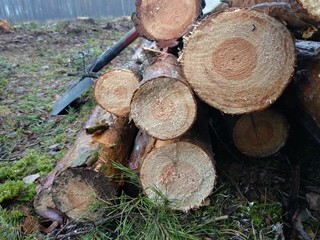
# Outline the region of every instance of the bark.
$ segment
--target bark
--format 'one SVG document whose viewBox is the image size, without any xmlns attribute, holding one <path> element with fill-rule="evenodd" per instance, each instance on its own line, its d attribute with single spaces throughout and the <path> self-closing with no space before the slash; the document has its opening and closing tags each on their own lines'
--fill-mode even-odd
<svg viewBox="0 0 320 240">
<path fill-rule="evenodd" d="M 47 189 L 45 189 L 35 196 L 33 205 L 36 212 L 39 215 L 54 222 L 61 224 L 63 223 L 63 215 L 56 207 L 56 206 L 53 201 L 51 192 L 51 188 Z"/>
<path fill-rule="evenodd" d="M 157 41 L 157 44 L 161 47 L 173 46 L 177 44 L 176 40 L 188 32 L 199 15 L 201 11 L 201 2 L 197 0 L 167 0 L 163 1 L 149 0 L 136 0 L 136 13 L 133 19 L 136 29 L 140 34 L 148 39 Z"/>
<path fill-rule="evenodd" d="M 146 133 L 140 130 L 137 135 L 135 139 L 134 145 L 129 161 L 129 167 L 133 170 L 138 170 L 140 165 L 142 165 L 139 163 L 143 161 L 140 159 L 144 159 L 147 155 L 154 147 L 157 141 L 157 140 Z"/>
<path fill-rule="evenodd" d="M 140 154 L 140 177 L 143 189 L 148 196 L 155 201 L 163 201 L 163 196 L 170 201 L 169 206 L 174 209 L 185 211 L 202 206 L 205 200 L 211 193 L 215 185 L 216 177 L 213 155 L 206 125 L 204 122 L 198 123 L 193 126 L 192 130 L 182 137 L 177 139 L 165 141 L 157 140 L 151 140 L 147 141 L 148 145 L 145 149 L 144 154 Z"/>
<path fill-rule="evenodd" d="M 239 151 L 249 156 L 260 158 L 269 156 L 275 153 L 284 146 L 288 135 L 288 131 L 289 127 L 286 119 L 283 115 L 271 110 L 265 110 L 265 111 L 253 113 L 243 116 L 237 121 L 233 130 L 233 140 L 235 145 Z"/>
<path fill-rule="evenodd" d="M 172 55 L 169 54 L 164 56 L 159 56 L 159 59 L 149 66 L 145 68 L 143 79 L 139 87 L 135 92 L 132 99 L 131 104 L 130 116 L 133 120 L 137 127 L 148 133 L 149 135 L 162 140 L 172 139 L 182 135 L 191 127 L 195 120 L 197 108 L 196 103 L 191 90 L 182 74 L 180 67 L 177 62 L 176 58 Z"/>
<path fill-rule="evenodd" d="M 130 70 L 122 69 L 114 69 L 102 75 L 96 82 L 94 88 L 94 95 L 97 102 L 101 107 L 109 112 L 114 114 L 118 116 L 125 116 L 129 114 L 130 110 L 130 103 L 133 93 L 139 85 L 140 80 L 140 76 L 134 72 Z"/>
<path fill-rule="evenodd" d="M 63 158 L 59 161 L 55 167 L 42 182 L 40 187 L 38 187 L 37 193 L 45 189 L 50 188 L 55 177 L 58 173 L 67 169 L 71 167 L 90 166 L 95 163 L 98 159 L 98 153 L 101 147 L 100 143 L 96 141 L 92 141 L 93 135 L 87 133 L 86 129 L 88 126 L 91 127 L 97 125 L 107 124 L 112 127 L 117 118 L 111 114 L 103 110 L 100 106 L 96 106 L 88 119 L 83 128 L 78 134 L 74 143 L 69 149 Z M 99 134 L 106 134 L 106 131 L 104 131 Z"/>
<path fill-rule="evenodd" d="M 51 190 L 53 200 L 59 210 L 70 218 L 82 221 L 95 221 L 102 217 L 105 212 L 103 208 L 93 207 L 94 204 L 100 201 L 114 198 L 117 193 L 117 187 L 104 176 L 104 174 L 96 172 L 92 170 L 81 168 L 69 168 L 56 177 Z"/>
<path fill-rule="evenodd" d="M 296 60 L 295 47 L 291 33 L 282 23 L 264 13 L 256 11 L 235 10 L 212 14 L 201 22 L 195 29 L 193 33 L 185 42 L 184 50 L 180 59 L 185 77 L 195 92 L 203 101 L 225 113 L 236 114 L 247 113 L 267 108 L 271 104 L 280 96 L 287 85 L 290 81 L 293 74 Z"/>
<path fill-rule="evenodd" d="M 301 29 L 311 26 L 318 27 L 320 20 L 320 5 L 318 0 L 282 0 L 278 2 L 274 0 L 231 0 L 229 5 L 232 7 L 248 8 L 260 10 L 264 11 L 268 13 L 272 16 L 277 18 L 287 23 L 290 28 L 303 30 Z"/>
<path fill-rule="evenodd" d="M 109 185 L 109 180 L 114 185 L 108 190 L 112 193 L 116 192 L 120 187 L 120 182 L 116 180 L 120 179 L 120 173 L 112 166 L 113 162 L 118 162 L 126 165 L 133 143 L 136 132 L 136 129 L 133 124 L 128 124 L 128 118 L 118 118 L 97 106 L 90 117 L 85 126 L 86 126 L 77 136 L 75 143 L 63 158 L 49 174 L 38 191 L 36 199 L 43 199 L 43 194 L 52 188 L 52 194 L 57 194 L 54 197 L 54 203 L 61 212 L 72 218 L 76 218 L 85 213 L 85 208 L 89 205 L 94 203 L 95 198 L 85 199 L 85 204 L 78 207 L 79 202 L 75 198 L 74 202 L 65 203 L 69 196 L 62 197 L 63 193 L 52 186 L 56 184 L 57 188 L 61 188 L 61 184 L 65 181 L 70 181 L 70 189 L 76 189 L 70 193 L 76 195 L 75 191 L 81 191 L 81 187 L 85 187 L 86 178 L 92 176 L 97 176 L 89 171 L 99 172 L 100 175 L 107 177 L 108 181 L 103 180 Z M 52 208 L 52 202 L 47 198 L 40 201 L 39 214 L 45 217 L 56 217 L 51 210 Z M 92 134 L 88 134 L 86 129 L 93 129 L 95 125 L 99 126 L 108 124 L 109 129 L 96 131 Z M 104 192 L 98 192 L 100 187 L 94 190 L 95 195 L 100 196 Z M 86 217 L 92 219 L 97 217 L 101 214 L 94 215 Z M 79 167 L 87 167 L 79 173 L 77 172 Z M 39 200 L 35 200 L 34 205 L 39 205 Z M 78 185 L 75 179 L 81 179 Z M 53 191 L 59 191 L 58 193 L 53 193 Z M 86 190 L 85 195 L 90 190 Z M 114 193 L 109 196 L 113 197 Z M 91 185 L 86 188 L 91 188 Z"/>
<path fill-rule="evenodd" d="M 95 134 L 92 138 L 92 142 L 101 146 L 99 150 L 98 160 L 90 167 L 96 171 L 101 172 L 106 176 L 114 178 L 115 180 L 119 180 L 120 176 L 118 171 L 113 167 L 113 162 L 117 162 L 123 165 L 127 165 L 128 159 L 130 155 L 133 145 L 137 130 L 133 123 L 129 123 L 127 117 L 119 118 L 121 117 L 117 118 L 112 126 L 110 126 L 109 130 L 104 132 L 100 134 Z"/>
</svg>

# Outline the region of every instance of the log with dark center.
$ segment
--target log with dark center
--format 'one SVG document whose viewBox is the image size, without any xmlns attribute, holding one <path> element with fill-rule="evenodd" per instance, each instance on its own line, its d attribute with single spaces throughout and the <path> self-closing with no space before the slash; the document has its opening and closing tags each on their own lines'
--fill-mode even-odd
<svg viewBox="0 0 320 240">
<path fill-rule="evenodd" d="M 235 145 L 239 151 L 247 155 L 254 157 L 264 157 L 269 156 L 277 152 L 280 148 L 284 146 L 288 135 L 288 124 L 285 117 L 283 115 L 271 110 L 265 110 L 265 111 L 253 113 L 246 115 L 242 116 L 237 122 L 233 130 L 233 140 Z"/>
<path fill-rule="evenodd" d="M 291 79 L 294 70 L 296 58 L 294 41 L 291 34 L 282 23 L 264 13 L 256 11 L 234 10 L 213 14 L 201 22 L 196 28 L 191 36 L 186 39 L 182 57 L 180 58 L 186 78 L 198 96 L 208 104 L 226 113 L 237 114 L 252 112 L 266 108 L 279 97 Z"/>
<path fill-rule="evenodd" d="M 130 103 L 133 93 L 139 85 L 140 77 L 132 71 L 123 69 L 116 69 L 108 72 L 103 75 L 96 81 L 94 89 L 94 95 L 97 102 L 100 106 L 109 112 L 114 114 L 118 116 L 125 116 L 129 114 L 130 110 Z"/>
<path fill-rule="evenodd" d="M 164 47 L 176 45 L 177 41 L 176 40 L 181 37 L 190 30 L 191 26 L 195 21 L 200 13 L 200 0 L 138 0 L 136 2 L 136 13 L 133 18 L 134 23 L 137 30 L 141 35 L 151 40 L 155 40 L 160 47 Z"/>
<path fill-rule="evenodd" d="M 249 8 L 264 11 L 277 18 L 281 20 L 287 22 L 288 26 L 294 29 L 299 29 L 301 30 L 306 27 L 313 26 L 317 27 L 320 23 L 320 5 L 318 0 L 283 0 L 279 1 L 271 0 L 231 0 L 229 5 L 232 7 Z"/>
<path fill-rule="evenodd" d="M 192 125 L 196 117 L 197 106 L 191 90 L 183 76 L 179 65 L 176 58 L 171 54 L 164 56 L 160 56 L 158 60 L 150 66 L 146 67 L 143 78 L 139 88 L 135 92 L 131 102 L 130 116 L 133 120 L 137 127 L 145 131 L 150 135 L 156 138 L 164 140 L 175 138 L 185 133 Z"/>
<path fill-rule="evenodd" d="M 203 205 L 206 198 L 211 194 L 216 182 L 216 173 L 214 165 L 214 161 L 207 129 L 205 123 L 196 124 L 188 134 L 181 138 L 165 141 L 148 139 L 153 145 L 153 149 L 149 146 L 144 149 L 148 149 L 149 153 L 141 155 L 145 158 L 140 160 L 140 177 L 143 189 L 149 197 L 155 201 L 162 201 L 169 200 L 169 207 L 179 210 L 186 211 Z"/>
<path fill-rule="evenodd" d="M 95 221 L 102 217 L 105 212 L 104 208 L 93 208 L 93 205 L 102 200 L 112 199 L 116 196 L 117 192 L 115 185 L 108 180 L 102 173 L 94 172 L 96 171 L 80 168 L 74 168 L 66 170 L 56 177 L 51 190 L 53 200 L 58 209 L 72 219 L 77 219 L 81 221 Z"/>
</svg>

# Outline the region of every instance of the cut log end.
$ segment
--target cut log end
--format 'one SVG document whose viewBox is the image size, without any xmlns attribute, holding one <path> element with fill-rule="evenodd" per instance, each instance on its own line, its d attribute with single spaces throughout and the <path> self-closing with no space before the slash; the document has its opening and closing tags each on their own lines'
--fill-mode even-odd
<svg viewBox="0 0 320 240">
<path fill-rule="evenodd" d="M 307 69 L 307 70 L 309 74 L 309 81 L 301 81 L 299 87 L 298 91 L 298 95 L 302 105 L 306 110 L 311 117 L 315 120 L 319 127 L 320 127 L 320 61 L 318 60 L 313 60 L 308 64 Z"/>
<path fill-rule="evenodd" d="M 161 196 L 161 194 L 170 201 L 170 207 L 174 209 L 186 211 L 201 206 L 203 202 L 211 193 L 216 181 L 216 175 L 213 163 L 213 160 L 203 149 L 196 145 L 186 142 L 176 142 L 178 143 L 169 144 L 163 147 L 158 148 L 150 153 L 143 162 L 140 173 L 141 182 L 144 190 L 149 197 L 155 201 L 165 200 Z"/>
<path fill-rule="evenodd" d="M 102 174 L 91 170 L 78 168 L 70 169 L 63 172 L 58 176 L 56 178 L 52 186 L 52 195 L 54 202 L 59 210 L 67 215 L 70 219 L 76 219 L 94 221 L 102 217 L 104 210 L 97 208 L 91 210 L 93 205 L 99 201 L 99 199 L 114 198 L 116 194 L 116 187 Z"/>
<path fill-rule="evenodd" d="M 159 139 L 173 139 L 185 133 L 192 125 L 196 117 L 196 103 L 190 88 L 184 83 L 175 79 L 164 77 L 160 77 L 152 81 L 148 81 L 141 86 L 135 93 L 131 103 L 131 110 L 130 114 L 136 125 L 144 130 L 149 134 Z"/>
<path fill-rule="evenodd" d="M 200 1 L 188 0 L 180 0 L 158 1 L 153 0 L 149 1 L 143 0 L 136 0 L 136 14 L 133 20 L 138 31 L 142 35 L 151 40 L 156 40 L 158 45 L 162 47 L 171 46 L 175 44 L 177 39 L 184 35 L 200 13 Z"/>
<path fill-rule="evenodd" d="M 129 70 L 121 69 L 115 69 L 101 76 L 97 81 L 94 88 L 94 92 L 95 98 L 97 102 L 101 107 L 110 112 L 118 116 L 126 116 L 130 111 L 130 102 L 134 92 L 138 86 L 140 79 L 135 73 Z"/>
<path fill-rule="evenodd" d="M 319 21 L 320 21 L 320 10 L 319 1 L 317 0 L 298 0 L 302 6 L 304 10 L 305 8 L 307 12 L 313 17 Z"/>
<path fill-rule="evenodd" d="M 285 117 L 280 114 L 270 110 L 266 110 L 264 111 L 242 116 L 237 122 L 233 130 L 233 140 L 235 145 L 239 151 L 247 155 L 254 157 L 266 157 L 271 155 L 277 152 L 280 148 L 284 146 L 288 135 L 288 124 Z"/>
<path fill-rule="evenodd" d="M 211 15 L 198 25 L 191 36 L 186 40 L 184 52 L 180 60 L 183 66 L 183 70 L 188 81 L 194 90 L 201 99 L 210 105 L 226 113 L 237 114 L 252 112 L 266 108 L 279 97 L 289 82 L 293 73 L 296 59 L 295 54 L 295 45 L 291 34 L 282 23 L 264 13 L 256 11 L 236 10 Z"/>
</svg>

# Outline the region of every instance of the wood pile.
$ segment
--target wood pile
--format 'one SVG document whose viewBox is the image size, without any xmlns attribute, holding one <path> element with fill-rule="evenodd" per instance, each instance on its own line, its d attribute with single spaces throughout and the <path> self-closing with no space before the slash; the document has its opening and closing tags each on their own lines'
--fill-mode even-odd
<svg viewBox="0 0 320 240">
<path fill-rule="evenodd" d="M 0 33 L 2 32 L 7 33 L 11 33 L 15 32 L 12 28 L 9 23 L 6 19 L 0 19 Z"/>
<path fill-rule="evenodd" d="M 135 170 L 140 175 L 142 191 L 155 201 L 161 201 L 161 192 L 170 202 L 171 208 L 185 211 L 202 206 L 216 184 L 214 149 L 210 141 L 208 118 L 208 109 L 214 108 L 236 121 L 232 126 L 232 135 L 235 147 L 242 153 L 255 158 L 267 157 L 275 153 L 284 146 L 288 135 L 289 127 L 285 115 L 278 110 L 270 109 L 288 87 L 294 85 L 297 98 L 297 106 L 310 115 L 320 127 L 320 46 L 319 42 L 320 6 L 317 0 L 286 0 L 279 2 L 268 0 L 230 0 L 229 6 L 223 5 L 224 10 L 203 16 L 201 12 L 202 0 L 177 0 L 157 1 L 136 0 L 136 13 L 133 18 L 136 29 L 140 35 L 154 42 L 152 46 L 147 44 L 139 49 L 138 54 L 126 68 L 110 70 L 95 82 L 94 93 L 98 105 L 87 123 L 88 128 L 80 132 L 74 145 L 45 180 L 40 188 L 34 205 L 40 215 L 57 221 L 56 212 L 60 212 L 72 219 L 82 217 L 96 198 L 111 199 L 118 194 L 124 182 L 121 174 L 112 167 L 112 162 L 119 162 Z M 86 219 L 96 220 L 102 215 L 99 213 L 87 215 Z M 40 204 L 40 193 L 49 190 L 49 194 L 45 194 L 46 200 Z M 48 208 L 42 208 L 46 201 Z"/>
</svg>

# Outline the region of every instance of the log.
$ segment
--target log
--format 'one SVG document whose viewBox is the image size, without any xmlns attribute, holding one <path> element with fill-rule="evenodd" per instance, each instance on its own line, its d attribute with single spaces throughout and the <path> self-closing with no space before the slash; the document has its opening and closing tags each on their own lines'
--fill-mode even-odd
<svg viewBox="0 0 320 240">
<path fill-rule="evenodd" d="M 191 127 L 195 120 L 196 116 L 197 108 L 195 99 L 191 90 L 182 74 L 181 70 L 176 58 L 172 55 L 166 53 L 165 56 L 161 56 L 151 65 L 145 68 L 143 79 L 139 87 L 134 93 L 131 103 L 130 117 L 132 118 L 137 127 L 148 133 L 150 135 L 156 138 L 164 140 L 172 139 L 180 136 L 186 132 Z"/>
<path fill-rule="evenodd" d="M 158 140 L 153 143 L 153 148 L 146 148 L 152 151 L 145 155 L 145 159 L 140 159 L 140 176 L 142 187 L 145 193 L 155 202 L 169 200 L 169 206 L 173 209 L 185 211 L 199 207 L 203 205 L 206 198 L 211 194 L 216 182 L 216 174 L 215 167 L 211 145 L 207 129 L 205 123 L 198 122 L 187 134 L 180 138 L 172 140 L 164 141 Z"/>
<path fill-rule="evenodd" d="M 203 101 L 225 113 L 234 114 L 240 114 L 265 109 L 277 99 L 290 81 L 293 74 L 296 60 L 295 47 L 291 33 L 282 23 L 264 13 L 256 11 L 236 10 L 217 13 L 211 15 L 200 23 L 186 40 L 184 50 L 180 58 L 185 76 L 195 92 Z"/>
<path fill-rule="evenodd" d="M 106 131 L 100 134 L 95 134 L 92 138 L 92 143 L 97 143 L 101 146 L 99 150 L 98 159 L 90 168 L 96 171 L 104 173 L 105 176 L 112 178 L 116 181 L 121 179 L 121 174 L 118 170 L 113 167 L 113 162 L 117 162 L 123 165 L 127 165 L 128 159 L 132 150 L 133 145 L 137 130 L 133 123 L 129 123 L 128 117 L 120 117 L 115 120 L 113 125 Z"/>
<path fill-rule="evenodd" d="M 83 168 L 71 168 L 64 171 L 56 177 L 51 189 L 53 201 L 59 210 L 65 214 L 71 219 L 76 219 L 80 221 L 95 221 L 101 218 L 105 212 L 105 209 L 97 207 L 93 208 L 93 204 L 103 200 L 108 200 L 113 199 L 117 194 L 117 187 L 104 176 L 104 174 Z"/>
<path fill-rule="evenodd" d="M 229 3 L 229 7 L 247 8 L 259 10 L 264 11 L 268 13 L 272 16 L 277 18 L 287 23 L 290 28 L 295 29 L 302 30 L 307 27 L 312 26 L 318 28 L 320 21 L 320 5 L 318 0 L 283 0 L 279 1 L 271 0 L 231 0 Z"/>
<path fill-rule="evenodd" d="M 142 160 L 140 159 L 145 159 L 147 155 L 151 152 L 155 145 L 157 140 L 146 133 L 146 132 L 139 130 L 139 131 L 135 139 L 134 145 L 129 161 L 129 168 L 133 170 L 138 170 L 141 165 Z"/>
<path fill-rule="evenodd" d="M 120 188 L 119 179 L 121 174 L 113 167 L 112 163 L 117 161 L 125 165 L 131 151 L 134 139 L 136 133 L 136 129 L 133 124 L 129 124 L 127 117 L 118 118 L 102 109 L 98 105 L 94 110 L 84 127 L 77 136 L 75 143 L 68 151 L 66 155 L 62 158 L 53 170 L 51 171 L 38 189 L 34 204 L 35 206 L 40 204 L 38 213 L 45 217 L 57 218 L 51 210 L 57 208 L 61 213 L 65 214 L 70 218 L 77 218 L 84 213 L 83 211 L 84 207 L 77 207 L 78 201 L 74 202 L 74 211 L 65 210 L 73 207 L 70 201 L 66 207 L 63 202 L 68 201 L 58 194 L 54 198 L 54 204 L 52 207 L 52 201 L 43 193 L 49 191 L 57 181 L 58 186 L 65 181 L 64 173 L 66 172 L 66 179 L 71 179 L 71 186 L 75 185 L 75 178 L 79 179 L 84 178 L 80 181 L 85 182 L 88 176 L 97 176 L 89 171 L 100 172 L 101 175 L 109 178 L 103 181 L 113 182 L 107 184 L 112 185 L 113 190 L 110 191 L 110 196 L 115 197 L 111 193 L 117 192 Z M 100 130 L 96 131 L 92 134 L 88 134 L 86 129 L 94 129 L 94 126 L 105 126 L 106 123 L 110 127 L 106 130 Z M 85 199 L 85 205 L 94 204 L 95 198 Z M 100 215 L 100 214 L 85 217 L 92 220 Z M 80 167 L 88 168 L 78 173 L 76 169 Z M 61 175 L 63 180 L 59 180 Z M 81 187 L 84 183 L 79 183 Z M 55 192 L 60 190 L 51 190 Z M 99 196 L 103 193 L 100 193 L 96 196 Z"/>
<path fill-rule="evenodd" d="M 112 165 L 112 161 L 116 161 L 123 163 L 127 161 L 133 144 L 136 132 L 136 128 L 128 122 L 128 118 L 118 118 L 102 109 L 101 107 L 96 106 L 85 125 L 85 126 L 79 133 L 76 138 L 75 142 L 62 159 L 58 163 L 55 167 L 42 182 L 41 186 L 39 186 L 37 191 L 38 193 L 45 189 L 50 188 L 54 179 L 57 174 L 62 172 L 69 168 L 82 167 L 90 167 L 99 171 L 103 171 L 107 177 L 113 177 L 116 172 Z M 91 129 L 94 126 L 100 126 L 108 123 L 109 127 L 107 130 L 102 130 L 95 132 L 92 134 L 88 134 L 86 129 L 90 126 Z"/>
<path fill-rule="evenodd" d="M 68 150 L 64 157 L 59 161 L 55 167 L 47 176 L 41 183 L 37 190 L 38 193 L 45 189 L 50 188 L 55 177 L 59 173 L 71 167 L 92 166 L 98 159 L 98 154 L 100 147 L 100 142 L 93 142 L 92 139 L 93 135 L 87 133 L 86 128 L 98 125 L 105 124 L 112 126 L 117 118 L 111 114 L 105 111 L 100 107 L 96 106 L 89 117 L 82 130 L 77 134 L 76 139 L 74 143 Z M 104 131 L 99 133 L 105 133 Z"/>
<path fill-rule="evenodd" d="M 233 129 L 233 141 L 237 149 L 244 154 L 254 157 L 259 158 L 266 157 L 271 155 L 275 153 L 285 145 L 286 140 L 288 136 L 288 132 L 289 128 L 286 118 L 281 114 L 269 109 L 261 112 L 257 112 L 242 116 L 236 123 Z"/>
<path fill-rule="evenodd" d="M 140 77 L 134 72 L 130 70 L 122 69 L 114 69 L 102 75 L 96 82 L 94 88 L 94 96 L 98 104 L 105 110 L 118 116 L 125 116 L 129 114 L 130 110 L 130 103 L 133 93 L 136 89 L 140 81 Z"/>
<path fill-rule="evenodd" d="M 136 13 L 133 17 L 133 21 L 136 28 L 140 35 L 146 37 L 147 39 L 157 41 L 157 44 L 161 47 L 168 47 L 176 45 L 178 43 L 176 40 L 188 32 L 199 15 L 201 11 L 201 1 L 197 0 L 167 0 L 163 1 L 151 0 L 136 0 Z"/>
<path fill-rule="evenodd" d="M 6 19 L 0 19 L 0 34 L 1 32 L 8 33 L 13 33 L 15 32 L 12 28 L 9 23 Z"/>
<path fill-rule="evenodd" d="M 128 115 L 130 111 L 130 102 L 132 98 L 134 92 L 138 87 L 139 83 L 141 79 L 142 64 L 148 64 L 149 60 L 154 58 L 154 54 L 150 55 L 149 52 L 144 51 L 145 47 L 152 49 L 157 46 L 153 43 L 145 39 L 140 46 L 135 52 L 131 60 L 126 64 L 124 69 L 115 69 L 108 72 L 101 76 L 96 82 L 94 88 L 94 95 L 97 102 L 102 108 L 109 112 L 119 116 L 123 117 Z"/>
<path fill-rule="evenodd" d="M 300 103 L 300 105 L 312 118 L 317 124 L 320 129 L 320 60 L 318 59 L 314 59 L 307 64 L 307 69 L 306 69 L 309 76 L 309 78 L 299 82 L 297 89 L 297 92 Z"/>
<path fill-rule="evenodd" d="M 36 213 L 46 219 L 48 219 L 53 222 L 58 222 L 56 223 L 62 224 L 63 222 L 63 214 L 57 209 L 55 204 L 53 201 L 51 192 L 51 188 L 49 188 L 43 190 L 35 196 L 33 204 Z"/>
</svg>

